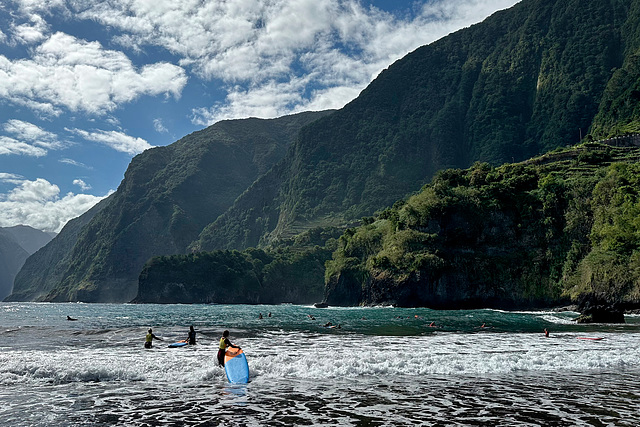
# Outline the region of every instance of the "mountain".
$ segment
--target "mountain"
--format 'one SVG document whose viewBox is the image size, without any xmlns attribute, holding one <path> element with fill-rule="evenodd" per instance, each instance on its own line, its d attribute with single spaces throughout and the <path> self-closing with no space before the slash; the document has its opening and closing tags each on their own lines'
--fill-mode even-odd
<svg viewBox="0 0 640 427">
<path fill-rule="evenodd" d="M 599 144 L 591 143 L 560 150 L 520 163 L 503 165 L 495 168 L 486 163 L 477 163 L 467 170 L 451 169 L 440 173 L 418 193 L 344 234 L 327 267 L 327 284 L 325 300 L 330 305 L 387 304 L 440 308 L 491 308 L 518 309 L 549 306 L 576 300 L 588 295 L 609 303 L 635 309 L 640 307 L 640 202 L 640 135 Z"/>
<path fill-rule="evenodd" d="M 381 73 L 356 99 L 339 111 L 306 126 L 283 160 L 260 179 L 237 200 L 232 208 L 205 229 L 192 247 L 197 250 L 232 249 L 266 245 L 316 226 L 339 226 L 372 214 L 419 189 L 439 170 L 450 167 L 467 167 L 477 160 L 494 165 L 522 160 L 557 147 L 578 143 L 581 136 L 590 132 L 598 138 L 616 130 L 612 123 L 624 123 L 627 131 L 640 123 L 637 104 L 638 60 L 638 0 L 524 0 L 510 9 L 496 13 L 481 23 L 459 31 L 409 54 Z"/>
<path fill-rule="evenodd" d="M 28 226 L 20 225 L 10 227 L 5 227 L 4 230 L 9 233 L 18 244 L 30 254 L 34 253 L 51 241 L 58 233 L 52 232 L 45 232 Z"/>
<path fill-rule="evenodd" d="M 20 270 L 27 258 L 49 242 L 55 235 L 55 233 L 48 233 L 26 226 L 19 225 L 12 227 L 0 227 L 0 299 L 2 299 L 11 293 L 16 275 Z"/>
<path fill-rule="evenodd" d="M 51 290 L 57 286 L 66 271 L 74 256 L 73 249 L 79 234 L 84 226 L 113 199 L 113 195 L 111 195 L 80 216 L 67 222 L 59 234 L 40 250 L 27 258 L 16 276 L 12 293 L 6 297 L 4 301 L 34 301 L 43 299 Z"/>
<path fill-rule="evenodd" d="M 119 188 L 100 208 L 89 212 L 56 238 L 45 255 L 29 260 L 18 277 L 11 300 L 31 299 L 35 298 L 51 301 L 127 302 L 137 295 L 138 277 L 145 262 L 153 256 L 185 253 L 187 247 L 198 235 L 204 226 L 211 222 L 227 209 L 242 192 L 283 157 L 301 127 L 330 112 L 309 112 L 270 120 L 251 119 L 224 121 L 189 135 L 166 147 L 157 147 L 144 152 L 133 159 Z"/>
<path fill-rule="evenodd" d="M 81 231 L 70 255 L 57 255 L 69 260 L 60 278 L 43 300 L 128 301 L 137 295 L 139 271 L 151 256 L 226 249 L 266 248 L 280 245 L 307 231 L 325 227 L 349 227 L 417 191 L 442 168 L 466 168 L 479 160 L 493 167 L 509 162 L 518 162 L 558 147 L 577 144 L 584 134 L 597 138 L 640 128 L 638 68 L 640 5 L 638 0 L 524 0 L 510 9 L 497 13 L 480 23 L 416 50 L 384 70 L 356 99 L 339 111 L 295 116 L 266 121 L 255 120 L 222 122 L 166 147 L 152 149 L 134 158 L 112 200 Z M 26 289 L 38 278 L 37 274 L 16 283 L 17 290 Z M 167 289 L 180 282 L 175 276 Z M 233 264 L 236 258 L 223 258 Z"/>
</svg>

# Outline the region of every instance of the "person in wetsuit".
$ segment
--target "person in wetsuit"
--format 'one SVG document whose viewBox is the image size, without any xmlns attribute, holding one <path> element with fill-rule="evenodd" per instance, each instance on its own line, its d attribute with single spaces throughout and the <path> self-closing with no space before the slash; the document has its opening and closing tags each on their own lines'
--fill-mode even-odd
<svg viewBox="0 0 640 427">
<path fill-rule="evenodd" d="M 156 336 L 152 333 L 152 329 L 150 328 L 146 336 L 144 347 L 148 349 L 152 348 L 153 345 L 152 344 L 153 339 L 157 339 L 158 340 L 163 341 L 162 339 Z"/>
<path fill-rule="evenodd" d="M 240 349 L 240 347 L 232 344 L 228 338 L 229 334 L 229 330 L 225 330 L 221 339 L 220 338 L 219 351 L 217 356 L 218 362 L 220 366 L 224 366 L 224 361 L 225 357 L 226 349 L 230 347 L 232 348 L 236 348 Z"/>
<path fill-rule="evenodd" d="M 189 345 L 195 345 L 196 343 L 196 333 L 193 326 L 190 326 L 190 332 L 189 330 L 187 341 Z"/>
</svg>

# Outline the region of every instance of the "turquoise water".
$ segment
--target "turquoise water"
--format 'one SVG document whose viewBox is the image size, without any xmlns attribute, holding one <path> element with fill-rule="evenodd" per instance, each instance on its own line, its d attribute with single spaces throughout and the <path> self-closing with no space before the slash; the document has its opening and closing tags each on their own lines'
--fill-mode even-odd
<svg viewBox="0 0 640 427">
<path fill-rule="evenodd" d="M 576 325 L 574 312 L 506 312 L 491 310 L 454 311 L 390 308 L 318 308 L 302 306 L 140 305 L 2 303 L 0 309 L 0 417 L 10 425 L 426 425 L 639 425 L 637 404 L 640 394 L 637 378 L 640 368 L 640 316 L 627 316 L 625 325 Z M 219 336 L 227 328 L 232 342 L 244 348 L 252 374 L 247 385 L 228 385 L 223 369 L 215 365 Z M 192 324 L 198 333 L 198 346 L 171 349 L 166 345 L 185 338 Z M 165 341 L 156 341 L 153 349 L 143 349 L 144 337 L 149 326 Z M 323 327 L 328 321 L 341 328 Z M 551 332 L 547 339 L 542 331 L 546 328 Z M 67 315 L 79 320 L 67 322 Z M 580 340 L 585 337 L 603 340 Z"/>
</svg>

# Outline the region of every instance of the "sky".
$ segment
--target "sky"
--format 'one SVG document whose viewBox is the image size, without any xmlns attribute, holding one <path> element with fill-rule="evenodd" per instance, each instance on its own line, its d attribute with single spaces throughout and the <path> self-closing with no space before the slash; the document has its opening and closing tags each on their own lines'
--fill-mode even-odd
<svg viewBox="0 0 640 427">
<path fill-rule="evenodd" d="M 252 117 L 271 118 L 304 111 L 340 108 L 355 98 L 385 68 L 415 49 L 484 19 L 496 11 L 513 6 L 517 0 L 133 0 L 0 0 L 0 228 L 22 224 L 46 231 L 59 232 L 67 221 L 80 215 L 117 189 L 132 158 L 150 147 L 167 145 L 190 133 L 222 120 Z"/>
</svg>

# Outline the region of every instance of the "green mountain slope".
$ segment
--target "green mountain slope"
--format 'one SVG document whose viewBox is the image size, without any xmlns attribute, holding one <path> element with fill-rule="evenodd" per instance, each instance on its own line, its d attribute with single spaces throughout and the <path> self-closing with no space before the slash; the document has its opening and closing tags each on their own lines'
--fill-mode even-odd
<svg viewBox="0 0 640 427">
<path fill-rule="evenodd" d="M 74 235 L 61 234 L 58 239 L 68 239 L 71 245 L 60 245 L 58 253 L 54 254 L 39 267 L 32 265 L 31 274 L 26 272 L 16 284 L 14 299 L 35 295 L 31 290 L 38 289 L 38 298 L 50 301 L 126 302 L 137 295 L 138 277 L 145 262 L 153 256 L 184 253 L 188 244 L 196 239 L 202 228 L 227 209 L 239 195 L 283 156 L 300 128 L 327 113 L 320 112 L 299 114 L 271 120 L 249 119 L 220 122 L 208 128 L 185 137 L 169 146 L 150 149 L 133 159 L 118 190 L 110 197 L 110 201 Z M 55 269 L 56 274 L 44 280 L 41 273 L 45 269 Z M 47 295 L 41 295 L 39 291 L 47 289 Z"/>
<path fill-rule="evenodd" d="M 430 45 L 422 47 L 389 67 L 349 105 L 305 128 L 285 159 L 249 189 L 231 209 L 204 230 L 194 248 L 203 250 L 234 249 L 268 244 L 316 226 L 345 224 L 389 205 L 428 182 L 436 171 L 449 167 L 467 167 L 475 161 L 486 161 L 493 165 L 522 160 L 557 147 L 579 142 L 580 135 L 586 135 L 597 115 L 597 133 L 605 133 L 612 129 L 613 111 L 617 112 L 615 122 L 635 120 L 631 109 L 623 111 L 614 106 L 625 102 L 627 93 L 613 82 L 622 72 L 626 82 L 638 80 L 637 63 L 634 59 L 640 45 L 637 35 L 638 2 L 629 0 L 525 0 L 512 8 L 495 14 L 483 22 L 452 34 Z"/>
<path fill-rule="evenodd" d="M 327 265 L 326 301 L 332 305 L 387 304 L 441 308 L 524 308 L 551 305 L 592 294 L 601 300 L 633 307 L 640 306 L 640 136 L 636 136 L 632 145 L 620 147 L 592 144 L 557 151 L 529 161 L 494 168 L 485 163 L 478 163 L 466 170 L 452 169 L 441 172 L 417 194 L 387 210 L 361 227 L 350 229 L 340 238 L 339 247 Z"/>
<path fill-rule="evenodd" d="M 452 34 L 401 59 L 379 75 L 359 97 L 339 111 L 328 113 L 310 113 L 272 120 L 251 120 L 224 122 L 188 136 L 170 146 L 149 150 L 133 160 L 120 187 L 104 208 L 80 230 L 70 252 L 54 257 L 61 272 L 55 284 L 47 281 L 45 300 L 126 301 L 136 297 L 139 272 L 150 257 L 220 249 L 242 249 L 280 243 L 313 229 L 330 226 L 347 227 L 418 190 L 443 168 L 466 168 L 478 160 L 494 166 L 520 161 L 554 148 L 578 143 L 582 135 L 603 136 L 637 129 L 640 38 L 640 0 L 524 0 L 512 8 L 495 14 L 482 23 Z M 174 276 L 165 293 L 157 291 L 154 298 L 174 298 L 173 284 L 181 282 Z M 18 291 L 32 288 L 38 281 L 36 272 L 22 282 Z M 233 264 L 241 258 L 218 256 L 218 261 Z M 149 270 L 146 284 L 162 281 Z M 178 257 L 162 265 L 170 266 L 183 261 Z M 197 273 L 191 283 L 199 287 Z"/>
</svg>

